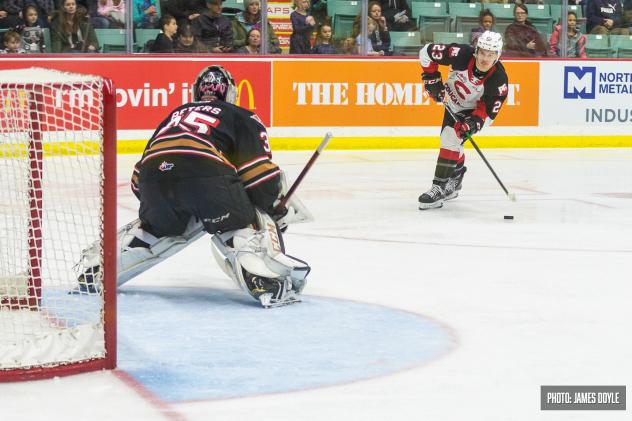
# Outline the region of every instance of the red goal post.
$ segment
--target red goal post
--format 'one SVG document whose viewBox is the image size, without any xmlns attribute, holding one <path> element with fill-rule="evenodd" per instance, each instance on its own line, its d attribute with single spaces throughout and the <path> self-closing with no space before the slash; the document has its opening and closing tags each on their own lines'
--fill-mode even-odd
<svg viewBox="0 0 632 421">
<path fill-rule="evenodd" d="M 0 382 L 46 378 L 116 367 L 116 138 L 115 93 L 111 81 L 99 76 L 77 74 L 37 68 L 0 71 Z M 98 294 L 77 293 L 77 265 L 83 249 L 99 239 L 101 243 L 103 287 Z"/>
</svg>

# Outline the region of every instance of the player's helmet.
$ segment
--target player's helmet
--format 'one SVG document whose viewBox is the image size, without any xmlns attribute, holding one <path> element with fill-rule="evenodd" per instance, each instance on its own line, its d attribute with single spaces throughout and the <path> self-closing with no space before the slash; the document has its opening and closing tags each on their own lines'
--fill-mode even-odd
<svg viewBox="0 0 632 421">
<path fill-rule="evenodd" d="M 193 85 L 193 100 L 197 102 L 202 101 L 207 101 L 216 99 L 235 104 L 237 96 L 237 89 L 232 75 L 225 69 L 221 66 L 217 65 L 211 65 L 202 70 L 198 75 Z"/>
<path fill-rule="evenodd" d="M 503 46 L 503 42 L 502 35 L 499 33 L 491 31 L 485 31 L 479 36 L 476 47 L 476 50 L 481 49 L 498 52 L 499 57 L 501 53 Z"/>
</svg>

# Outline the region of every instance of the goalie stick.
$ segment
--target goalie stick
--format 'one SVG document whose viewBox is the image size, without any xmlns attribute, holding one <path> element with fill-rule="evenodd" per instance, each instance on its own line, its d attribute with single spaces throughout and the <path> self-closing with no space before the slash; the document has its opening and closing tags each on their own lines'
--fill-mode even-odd
<svg viewBox="0 0 632 421">
<path fill-rule="evenodd" d="M 320 144 L 314 152 L 309 160 L 290 188 L 288 190 L 287 194 L 282 198 L 275 208 L 275 211 L 281 213 L 285 208 L 287 204 L 291 197 L 299 186 L 302 181 L 330 140 L 333 136 L 331 132 L 327 132 L 324 137 Z"/>
<path fill-rule="evenodd" d="M 461 144 L 465 143 L 466 140 L 469 140 L 472 145 L 489 169 L 496 180 L 507 196 L 511 201 L 516 201 L 516 197 L 515 193 L 510 193 L 498 176 L 472 137 L 469 132 L 464 133 L 466 137 Z M 454 120 L 456 122 L 461 121 L 449 107 L 446 102 L 441 103 Z"/>
</svg>

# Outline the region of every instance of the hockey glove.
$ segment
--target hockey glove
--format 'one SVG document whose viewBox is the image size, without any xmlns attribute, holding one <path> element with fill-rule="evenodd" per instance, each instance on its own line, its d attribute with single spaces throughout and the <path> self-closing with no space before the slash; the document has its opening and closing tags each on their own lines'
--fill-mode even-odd
<svg viewBox="0 0 632 421">
<path fill-rule="evenodd" d="M 459 139 L 464 139 L 466 136 L 466 134 L 472 135 L 480 131 L 483 125 L 483 120 L 479 117 L 471 115 L 467 117 L 462 121 L 455 122 L 454 129 Z"/>
<path fill-rule="evenodd" d="M 431 73 L 422 73 L 422 78 L 424 85 L 425 90 L 433 100 L 439 103 L 443 102 L 443 98 L 445 94 L 445 89 L 444 84 L 442 81 L 441 73 L 437 72 Z"/>
</svg>

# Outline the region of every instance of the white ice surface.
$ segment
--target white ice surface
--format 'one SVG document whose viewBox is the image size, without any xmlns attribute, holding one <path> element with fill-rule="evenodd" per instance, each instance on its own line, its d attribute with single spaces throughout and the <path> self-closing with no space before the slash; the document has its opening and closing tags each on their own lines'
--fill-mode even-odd
<svg viewBox="0 0 632 421">
<path fill-rule="evenodd" d="M 301 420 L 621 420 L 629 418 L 629 411 L 593 412 L 539 411 L 540 385 L 623 385 L 632 386 L 631 350 L 632 299 L 632 149 L 488 150 L 487 157 L 510 190 L 516 193 L 519 201 L 510 203 L 474 151 L 468 150 L 467 171 L 461 196 L 440 210 L 418 211 L 416 197 L 430 186 L 437 151 L 326 151 L 305 181 L 299 193 L 316 217 L 315 223 L 292 226 L 285 237 L 289 253 L 307 260 L 314 267 L 305 294 L 378 304 L 422 314 L 447 326 L 458 340 L 453 352 L 412 370 L 328 388 L 234 399 L 165 404 L 117 372 L 93 373 L 52 380 L 0 385 L 0 419 L 5 420 Z M 213 262 L 205 239 L 129 283 L 134 287 L 179 286 L 233 288 Z M 136 156 L 119 156 L 119 223 L 134 219 L 137 203 L 126 185 Z M 310 152 L 275 153 L 275 160 L 286 169 L 290 181 L 297 175 Z M 505 221 L 502 215 L 515 215 L 514 221 Z M 209 262 L 192 267 L 191 262 Z"/>
</svg>

